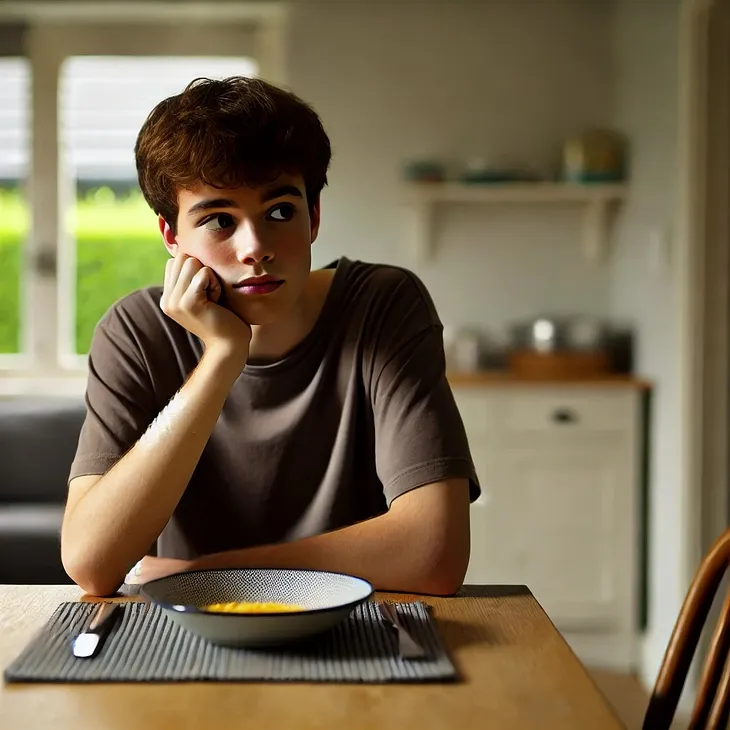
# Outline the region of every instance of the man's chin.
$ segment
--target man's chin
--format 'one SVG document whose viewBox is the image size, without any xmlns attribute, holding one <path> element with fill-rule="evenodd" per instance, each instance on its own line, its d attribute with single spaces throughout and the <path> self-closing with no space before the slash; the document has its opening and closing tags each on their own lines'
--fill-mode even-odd
<svg viewBox="0 0 730 730">
<path fill-rule="evenodd" d="M 242 320 L 251 326 L 264 326 L 274 324 L 277 320 L 281 318 L 281 313 L 274 308 L 270 308 L 261 306 L 255 307 L 230 307 L 231 310 Z"/>
</svg>

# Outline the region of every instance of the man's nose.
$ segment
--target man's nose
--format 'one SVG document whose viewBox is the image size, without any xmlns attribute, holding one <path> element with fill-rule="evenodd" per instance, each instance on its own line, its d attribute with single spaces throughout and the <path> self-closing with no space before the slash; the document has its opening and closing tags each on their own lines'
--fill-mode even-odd
<svg viewBox="0 0 730 730">
<path fill-rule="evenodd" d="M 235 235 L 236 257 L 239 261 L 247 265 L 252 266 L 259 264 L 271 262 L 274 258 L 273 246 L 266 242 L 266 238 L 260 234 L 253 225 L 245 225 L 239 227 Z"/>
</svg>

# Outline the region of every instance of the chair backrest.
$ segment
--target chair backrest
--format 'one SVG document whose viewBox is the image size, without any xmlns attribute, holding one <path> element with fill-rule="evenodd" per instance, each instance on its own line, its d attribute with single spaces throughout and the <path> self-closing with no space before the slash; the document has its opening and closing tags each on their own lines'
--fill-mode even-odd
<svg viewBox="0 0 730 730">
<path fill-rule="evenodd" d="M 704 558 L 689 589 L 668 645 L 647 710 L 643 726 L 644 730 L 669 730 L 674 717 L 692 660 L 714 599 L 730 561 L 730 528 L 720 536 Z M 717 730 L 727 727 L 730 692 L 730 664 L 727 660 L 730 647 L 730 591 L 725 598 L 700 678 L 697 696 L 690 723 L 690 730 Z"/>
</svg>

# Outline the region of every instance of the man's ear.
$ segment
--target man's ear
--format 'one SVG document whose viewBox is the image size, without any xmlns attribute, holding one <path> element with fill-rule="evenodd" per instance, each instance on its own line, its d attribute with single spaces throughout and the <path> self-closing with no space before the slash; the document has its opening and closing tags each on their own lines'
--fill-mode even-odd
<svg viewBox="0 0 730 730">
<path fill-rule="evenodd" d="M 174 257 L 177 253 L 178 247 L 175 236 L 166 220 L 160 215 L 158 217 L 158 225 L 165 245 L 170 255 Z"/>
<path fill-rule="evenodd" d="M 320 224 L 321 196 L 318 196 L 316 201 L 310 213 L 310 244 L 315 242 L 318 234 Z"/>
</svg>

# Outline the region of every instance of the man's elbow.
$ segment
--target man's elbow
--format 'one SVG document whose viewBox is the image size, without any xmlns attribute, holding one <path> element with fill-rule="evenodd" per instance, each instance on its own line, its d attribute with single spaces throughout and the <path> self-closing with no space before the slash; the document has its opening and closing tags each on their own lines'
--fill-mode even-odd
<svg viewBox="0 0 730 730">
<path fill-rule="evenodd" d="M 430 572 L 421 579 L 422 589 L 420 592 L 430 595 L 439 596 L 449 596 L 453 595 L 459 591 L 463 584 L 465 574 L 466 570 L 447 570 L 443 569 Z"/>
<path fill-rule="evenodd" d="M 70 550 L 62 548 L 61 554 L 62 564 L 67 575 L 87 594 L 101 597 L 115 594 L 124 581 L 116 577 L 107 570 L 103 570 L 101 566 L 95 565 L 90 560 L 69 554 Z"/>
<path fill-rule="evenodd" d="M 469 561 L 469 552 L 468 547 L 466 551 L 462 550 L 450 551 L 446 554 L 432 556 L 421 572 L 417 582 L 416 592 L 438 596 L 448 596 L 456 594 L 463 584 Z"/>
</svg>

